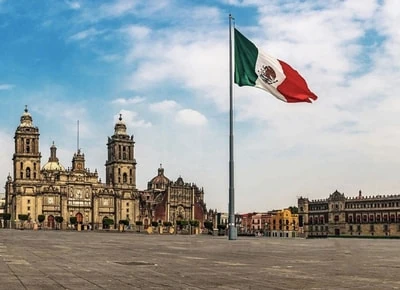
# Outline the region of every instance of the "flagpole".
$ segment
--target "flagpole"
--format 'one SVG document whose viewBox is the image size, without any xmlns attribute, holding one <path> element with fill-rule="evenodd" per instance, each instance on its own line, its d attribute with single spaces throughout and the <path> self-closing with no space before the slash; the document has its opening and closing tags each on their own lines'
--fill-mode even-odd
<svg viewBox="0 0 400 290">
<path fill-rule="evenodd" d="M 233 126 L 233 48 L 232 41 L 233 43 L 232 34 L 232 16 L 233 15 L 229 14 L 229 64 L 230 98 L 230 104 L 229 119 L 230 123 L 229 146 L 229 214 L 229 240 L 237 240 L 237 230 L 235 224 L 234 196 L 234 159 Z"/>
</svg>

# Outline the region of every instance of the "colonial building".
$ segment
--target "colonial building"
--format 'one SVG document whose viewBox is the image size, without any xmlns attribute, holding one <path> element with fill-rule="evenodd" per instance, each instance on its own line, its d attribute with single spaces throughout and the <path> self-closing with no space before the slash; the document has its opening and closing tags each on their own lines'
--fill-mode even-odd
<svg viewBox="0 0 400 290">
<path fill-rule="evenodd" d="M 354 197 L 347 197 L 342 193 L 335 191 L 327 199 L 315 200 L 311 200 L 301 197 L 298 200 L 299 216 L 299 225 L 302 236 L 307 237 L 334 236 L 400 236 L 400 195 L 387 195 L 363 196 L 361 190 L 358 196 Z"/>
<path fill-rule="evenodd" d="M 283 237 L 290 238 L 297 237 L 298 227 L 298 214 L 294 212 L 292 208 L 286 208 L 286 209 L 270 211 L 266 218 L 266 235 L 272 237 Z"/>
<path fill-rule="evenodd" d="M 241 217 L 241 223 L 239 227 L 239 233 L 244 234 L 262 234 L 269 237 L 297 237 L 298 223 L 298 213 L 292 212 L 292 208 L 287 208 L 280 210 L 274 210 L 262 213 L 255 213 L 257 212 L 242 214 Z"/>
<path fill-rule="evenodd" d="M 165 221 L 171 223 L 174 225 L 179 221 L 185 220 L 186 221 L 196 220 L 202 223 L 201 227 L 204 227 L 203 223 L 206 219 L 207 215 L 207 210 L 204 201 L 204 192 L 203 188 L 199 188 L 193 183 L 187 183 L 183 181 L 182 177 L 178 177 L 177 181 L 172 181 L 164 175 L 164 169 L 161 164 L 157 175 L 150 182 L 149 180 L 147 189 L 140 193 L 141 201 L 140 203 L 141 215 L 144 221 L 144 226 L 150 225 L 151 220 L 161 223 Z"/>
<path fill-rule="evenodd" d="M 73 154 L 71 167 L 65 168 L 60 162 L 57 156 L 57 148 L 54 143 L 50 148 L 50 157 L 47 163 L 41 166 L 41 154 L 39 148 L 39 128 L 33 125 L 32 117 L 26 107 L 14 136 L 15 152 L 13 156 L 13 176 L 8 175 L 6 185 L 6 211 L 11 214 L 11 221 L 17 221 L 20 215 L 28 215 L 30 221 L 36 221 L 39 215 L 45 215 L 45 226 L 54 228 L 56 216 L 61 216 L 67 221 L 74 216 L 79 224 L 89 224 L 95 227 L 101 227 L 105 219 L 113 219 L 116 224 L 120 220 L 127 220 L 133 224 L 137 221 L 148 223 L 155 221 L 171 221 L 175 219 L 198 219 L 201 225 L 205 217 L 204 191 L 193 184 L 186 183 L 180 178 L 175 182 L 170 182 L 163 174 L 163 168 L 158 169 L 161 176 L 150 181 L 148 189 L 140 192 L 136 187 L 136 174 L 135 143 L 132 135 L 127 134 L 127 128 L 121 116 L 115 125 L 113 135 L 108 138 L 107 147 L 106 174 L 105 183 L 102 183 L 96 170 L 92 171 L 85 166 L 85 156 L 79 149 Z"/>
</svg>

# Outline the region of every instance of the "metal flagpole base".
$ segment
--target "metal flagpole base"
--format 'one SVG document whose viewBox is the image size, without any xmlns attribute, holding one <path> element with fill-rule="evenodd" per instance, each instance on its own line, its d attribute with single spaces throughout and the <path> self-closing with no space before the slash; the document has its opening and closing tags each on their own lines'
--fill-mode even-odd
<svg viewBox="0 0 400 290">
<path fill-rule="evenodd" d="M 237 240 L 237 229 L 234 225 L 230 225 L 229 228 L 229 240 Z"/>
</svg>

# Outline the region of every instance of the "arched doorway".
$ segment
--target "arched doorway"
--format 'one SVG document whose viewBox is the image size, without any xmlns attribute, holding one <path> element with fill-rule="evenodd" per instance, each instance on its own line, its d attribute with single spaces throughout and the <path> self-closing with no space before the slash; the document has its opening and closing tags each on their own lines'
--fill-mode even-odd
<svg viewBox="0 0 400 290">
<path fill-rule="evenodd" d="M 49 215 L 47 219 L 47 227 L 53 229 L 55 226 L 55 222 L 54 217 L 53 215 Z"/>
<path fill-rule="evenodd" d="M 77 224 L 82 224 L 83 222 L 83 215 L 79 212 L 76 214 Z"/>
</svg>

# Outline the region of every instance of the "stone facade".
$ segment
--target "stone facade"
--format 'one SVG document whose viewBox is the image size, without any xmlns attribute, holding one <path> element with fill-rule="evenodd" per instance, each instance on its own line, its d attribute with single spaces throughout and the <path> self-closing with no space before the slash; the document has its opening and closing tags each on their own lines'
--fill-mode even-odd
<svg viewBox="0 0 400 290">
<path fill-rule="evenodd" d="M 298 225 L 298 214 L 293 212 L 292 213 L 293 208 L 285 208 L 287 209 L 275 210 L 262 213 L 250 213 L 242 214 L 240 218 L 241 223 L 238 225 L 239 233 L 244 234 L 257 234 L 259 233 L 269 237 L 297 237 Z"/>
<path fill-rule="evenodd" d="M 275 210 L 270 212 L 266 219 L 267 236 L 276 237 L 281 237 L 290 238 L 297 237 L 298 227 L 298 214 L 293 212 L 290 208 L 279 210 Z"/>
<path fill-rule="evenodd" d="M 336 236 L 400 236 L 400 195 L 387 195 L 363 196 L 360 190 L 358 197 L 347 197 L 342 193 L 335 191 L 326 199 L 310 201 L 308 198 L 299 197 L 298 201 L 300 234 L 305 237 Z"/>
<path fill-rule="evenodd" d="M 199 188 L 193 183 L 186 183 L 180 176 L 176 181 L 172 181 L 164 175 L 164 168 L 160 165 L 157 176 L 148 182 L 148 188 L 140 193 L 141 199 L 141 214 L 143 217 L 145 227 L 149 225 L 152 220 L 160 223 L 169 222 L 174 225 L 179 221 L 186 220 L 184 221 L 198 220 L 203 228 L 203 224 L 207 217 L 207 210 L 204 201 L 204 192 L 203 188 Z"/>
<path fill-rule="evenodd" d="M 202 226 L 205 216 L 204 191 L 193 184 L 186 183 L 180 178 L 175 182 L 170 182 L 166 177 L 163 183 L 158 183 L 153 180 L 149 182 L 148 190 L 141 191 L 136 188 L 136 162 L 134 149 L 135 143 L 132 135 L 128 135 L 126 126 L 120 117 L 114 128 L 114 134 L 108 138 L 107 146 L 108 156 L 105 164 L 106 168 L 106 182 L 102 183 L 96 170 L 92 171 L 85 167 L 85 156 L 79 148 L 73 156 L 71 167 L 66 168 L 60 163 L 56 153 L 58 148 L 53 144 L 50 149 L 50 158 L 45 165 L 41 167 L 41 154 L 39 150 L 39 129 L 33 125 L 32 117 L 26 108 L 21 118 L 20 123 L 15 133 L 15 152 L 13 156 L 13 176 L 8 175 L 6 185 L 6 211 L 11 214 L 11 221 L 17 222 L 20 215 L 28 215 L 31 221 L 37 221 L 39 215 L 45 215 L 44 226 L 54 229 L 56 216 L 62 216 L 67 223 L 71 217 L 76 217 L 78 223 L 101 228 L 106 218 L 113 219 L 115 224 L 120 220 L 128 220 L 131 225 L 138 221 L 149 224 L 153 221 L 170 221 L 174 218 L 178 219 L 198 219 Z"/>
</svg>

